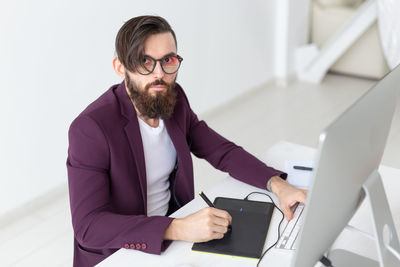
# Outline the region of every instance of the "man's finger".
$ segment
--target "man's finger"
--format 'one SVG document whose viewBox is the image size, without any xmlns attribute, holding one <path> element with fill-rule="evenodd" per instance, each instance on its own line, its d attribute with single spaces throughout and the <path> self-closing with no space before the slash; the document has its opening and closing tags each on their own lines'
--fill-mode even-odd
<svg viewBox="0 0 400 267">
<path fill-rule="evenodd" d="M 298 192 L 297 201 L 302 203 L 305 204 L 307 196 L 307 191 L 305 190 L 301 190 Z"/>
<path fill-rule="evenodd" d="M 213 219 L 214 224 L 217 225 L 221 226 L 226 227 L 230 224 L 229 220 L 225 219 L 226 218 L 216 217 L 216 215 Z"/>
<path fill-rule="evenodd" d="M 293 213 L 291 209 L 289 208 L 291 207 L 285 206 L 282 207 L 282 212 L 283 212 L 285 217 L 289 222 L 292 219 L 293 215 Z"/>
<path fill-rule="evenodd" d="M 213 228 L 213 232 L 218 233 L 226 234 L 225 233 L 227 232 L 227 227 L 218 225 L 214 225 Z"/>
<path fill-rule="evenodd" d="M 212 214 L 217 217 L 220 217 L 224 219 L 227 219 L 229 222 L 230 223 L 232 222 L 232 218 L 231 216 L 227 211 L 215 208 L 212 209 Z"/>
<path fill-rule="evenodd" d="M 224 236 L 224 234 L 222 233 L 214 232 L 212 236 L 212 239 L 222 239 Z"/>
</svg>

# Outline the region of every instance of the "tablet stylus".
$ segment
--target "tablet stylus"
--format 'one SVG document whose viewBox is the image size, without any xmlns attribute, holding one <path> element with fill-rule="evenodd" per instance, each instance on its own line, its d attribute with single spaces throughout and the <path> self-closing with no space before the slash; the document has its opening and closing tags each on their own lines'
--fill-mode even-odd
<svg viewBox="0 0 400 267">
<path fill-rule="evenodd" d="M 208 206 L 216 208 L 215 207 L 214 205 L 203 192 L 202 190 L 199 194 L 202 198 L 208 205 Z M 228 227 L 228 231 L 229 233 L 232 229 L 232 227 L 230 224 Z"/>
</svg>

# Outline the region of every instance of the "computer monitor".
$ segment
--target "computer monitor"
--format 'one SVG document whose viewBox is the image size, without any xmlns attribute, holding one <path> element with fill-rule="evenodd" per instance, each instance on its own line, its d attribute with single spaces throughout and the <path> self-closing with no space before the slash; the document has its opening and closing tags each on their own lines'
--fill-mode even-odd
<svg viewBox="0 0 400 267">
<path fill-rule="evenodd" d="M 390 128 L 400 88 L 400 67 L 396 67 L 373 87 L 368 91 L 332 123 L 326 129 L 320 136 L 315 168 L 314 169 L 305 207 L 302 229 L 300 231 L 296 250 L 291 267 L 307 267 L 314 266 L 329 249 L 337 237 L 348 223 L 366 195 L 370 200 L 371 205 L 374 210 L 375 225 L 377 229 L 378 255 L 378 262 L 368 262 L 368 258 L 354 256 L 346 254 L 341 261 L 347 263 L 333 263 L 333 266 L 366 266 L 367 262 L 371 266 L 400 266 L 398 259 L 385 249 L 381 228 L 385 225 L 392 232 L 391 247 L 399 251 L 399 243 L 378 170 Z"/>
</svg>

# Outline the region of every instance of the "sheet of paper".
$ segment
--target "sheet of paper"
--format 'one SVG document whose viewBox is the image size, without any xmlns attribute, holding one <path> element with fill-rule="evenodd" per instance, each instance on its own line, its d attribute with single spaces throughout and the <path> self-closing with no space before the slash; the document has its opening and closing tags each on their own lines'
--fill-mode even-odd
<svg viewBox="0 0 400 267">
<path fill-rule="evenodd" d="M 304 170 L 298 170 L 293 168 L 293 166 L 302 166 L 314 168 L 314 161 L 310 160 L 286 160 L 285 163 L 285 170 L 288 175 L 287 181 L 292 185 L 297 187 L 304 188 L 308 188 L 310 184 L 311 177 L 313 172 L 312 171 Z"/>
</svg>

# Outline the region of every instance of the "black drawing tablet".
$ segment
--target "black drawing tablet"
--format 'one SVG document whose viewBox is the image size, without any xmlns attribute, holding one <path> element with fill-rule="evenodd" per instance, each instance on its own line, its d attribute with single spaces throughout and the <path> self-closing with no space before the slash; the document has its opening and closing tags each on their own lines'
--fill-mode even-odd
<svg viewBox="0 0 400 267">
<path fill-rule="evenodd" d="M 226 210 L 232 217 L 232 231 L 225 234 L 224 238 L 217 240 L 213 240 L 206 242 L 198 243 L 194 243 L 192 249 L 194 251 L 205 252 L 260 259 L 274 208 L 273 203 L 229 198 L 217 197 L 214 202 L 215 208 Z"/>
</svg>

